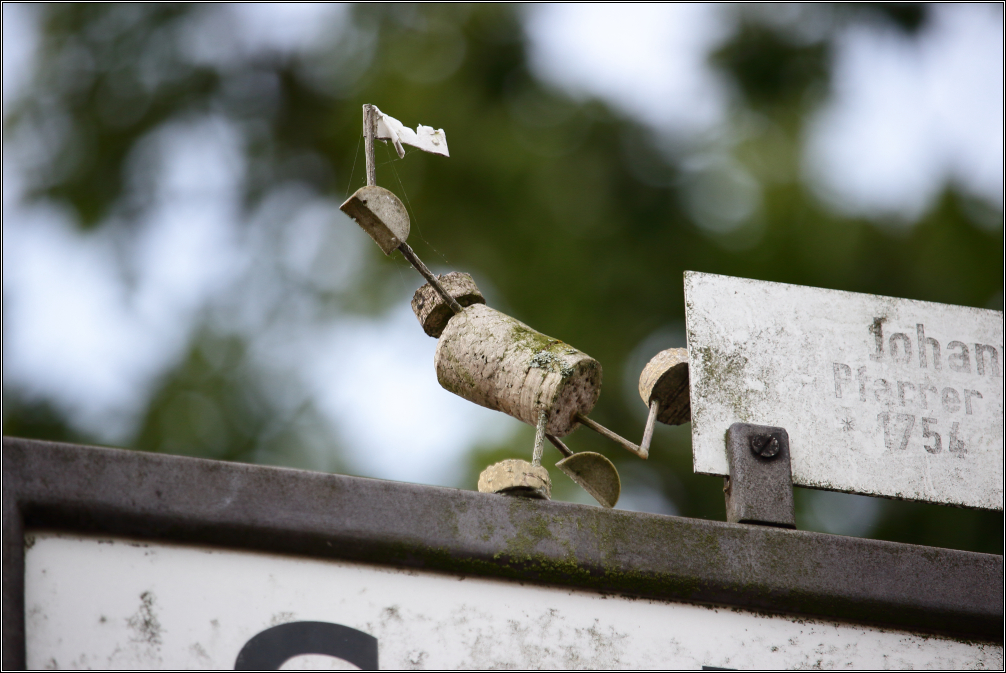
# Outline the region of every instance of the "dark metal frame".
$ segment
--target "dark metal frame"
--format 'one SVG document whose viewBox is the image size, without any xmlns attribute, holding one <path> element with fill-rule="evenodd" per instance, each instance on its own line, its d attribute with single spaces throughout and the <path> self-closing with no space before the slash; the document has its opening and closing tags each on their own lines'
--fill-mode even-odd
<svg viewBox="0 0 1006 673">
<path fill-rule="evenodd" d="M 743 423 L 733 423 L 726 432 L 726 443 L 729 471 L 729 475 L 725 480 L 726 517 L 728 522 L 776 526 L 795 530 L 795 513 L 788 432 L 784 428 Z"/>
<path fill-rule="evenodd" d="M 604 509 L 561 502 L 532 501 L 470 491 L 130 451 L 3 438 L 3 668 L 22 668 L 25 663 L 24 616 L 24 535 L 31 530 L 64 530 L 338 559 L 459 574 L 513 579 L 603 592 L 860 623 L 1002 644 L 1004 565 L 1000 556 L 782 529 Z"/>
</svg>

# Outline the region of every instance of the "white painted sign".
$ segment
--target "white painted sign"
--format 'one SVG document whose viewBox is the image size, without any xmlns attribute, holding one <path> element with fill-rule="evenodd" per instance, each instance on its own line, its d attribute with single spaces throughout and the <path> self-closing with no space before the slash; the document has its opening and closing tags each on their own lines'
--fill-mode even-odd
<svg viewBox="0 0 1006 673">
<path fill-rule="evenodd" d="M 694 468 L 697 473 L 728 475 L 724 436 L 731 423 L 743 422 L 784 427 L 789 433 L 794 484 L 810 487 L 998 510 L 1003 510 L 1003 313 L 995 311 L 698 273 L 686 271 L 685 282 Z"/>
<path fill-rule="evenodd" d="M 379 667 L 394 669 L 583 668 L 699 669 L 703 666 L 777 669 L 800 668 L 1001 668 L 1003 647 L 852 625 L 613 596 L 502 581 L 393 569 L 335 561 L 74 535 L 35 532 L 26 538 L 25 600 L 28 668 L 233 668 L 241 652 L 272 629 L 324 624 L 375 638 Z M 352 667 L 337 658 L 303 654 L 286 661 L 285 667 Z"/>
</svg>

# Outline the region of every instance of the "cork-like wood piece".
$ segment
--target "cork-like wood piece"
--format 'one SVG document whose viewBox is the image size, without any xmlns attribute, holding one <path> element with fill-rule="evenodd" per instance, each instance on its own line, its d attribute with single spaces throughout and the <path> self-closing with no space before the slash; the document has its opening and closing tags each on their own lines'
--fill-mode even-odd
<svg viewBox="0 0 1006 673">
<path fill-rule="evenodd" d="M 439 338 L 454 312 L 444 299 L 430 283 L 426 283 L 415 292 L 411 302 L 412 308 L 425 333 L 433 338 Z M 442 287 L 463 307 L 475 304 L 486 304 L 485 300 L 470 275 L 463 272 L 451 272 L 436 276 Z"/>
<path fill-rule="evenodd" d="M 435 365 L 439 383 L 446 389 L 476 404 L 506 413 L 531 425 L 537 425 L 539 409 L 547 412 L 546 432 L 557 437 L 565 436 L 578 426 L 576 413 L 588 414 L 595 404 L 600 392 L 602 369 L 597 361 L 565 343 L 542 334 L 513 318 L 482 304 L 474 304 L 451 318 L 439 339 L 435 355 Z"/>
<path fill-rule="evenodd" d="M 507 459 L 489 466 L 479 475 L 478 490 L 484 493 L 498 493 L 550 500 L 551 487 L 550 480 L 547 469 L 539 465 L 535 465 L 520 459 Z"/>
<path fill-rule="evenodd" d="M 688 366 L 688 352 L 686 348 L 672 348 L 660 352 L 649 361 L 642 371 L 639 381 L 639 394 L 648 407 L 655 398 L 659 403 L 659 409 L 656 420 L 666 424 L 679 425 L 690 421 L 690 408 Z"/>
<path fill-rule="evenodd" d="M 556 466 L 592 496 L 598 503 L 610 509 L 616 505 L 620 495 L 620 479 L 616 468 L 609 459 L 598 453 L 586 451 L 571 455 L 557 462 Z"/>
<path fill-rule="evenodd" d="M 340 209 L 356 221 L 379 246 L 387 256 L 400 245 L 407 240 L 410 232 L 410 220 L 405 206 L 395 194 L 385 188 L 369 185 L 359 189 L 341 205 Z"/>
</svg>

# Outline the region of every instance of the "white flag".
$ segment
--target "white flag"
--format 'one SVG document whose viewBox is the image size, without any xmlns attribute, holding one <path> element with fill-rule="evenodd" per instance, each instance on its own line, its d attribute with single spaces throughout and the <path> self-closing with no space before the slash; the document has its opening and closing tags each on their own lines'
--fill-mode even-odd
<svg viewBox="0 0 1006 673">
<path fill-rule="evenodd" d="M 431 127 L 419 125 L 415 131 L 405 126 L 399 121 L 381 112 L 376 106 L 372 106 L 377 118 L 375 138 L 391 140 L 400 158 L 406 156 L 402 143 L 407 144 L 428 152 L 449 157 L 446 135 L 443 129 L 435 130 Z"/>
</svg>

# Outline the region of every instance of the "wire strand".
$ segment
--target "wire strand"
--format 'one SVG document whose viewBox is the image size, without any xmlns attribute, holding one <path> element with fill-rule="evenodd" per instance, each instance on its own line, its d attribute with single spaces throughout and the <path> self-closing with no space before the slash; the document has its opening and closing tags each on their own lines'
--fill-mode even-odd
<svg viewBox="0 0 1006 673">
<path fill-rule="evenodd" d="M 345 194 L 347 198 L 349 197 L 352 184 L 352 179 L 355 172 L 355 167 L 358 158 L 360 145 L 362 141 L 362 136 L 358 141 L 358 142 L 349 180 Z"/>
<path fill-rule="evenodd" d="M 385 148 L 389 156 L 389 161 L 385 163 L 390 163 L 396 178 L 399 183 L 413 222 L 415 223 L 418 235 L 421 240 L 443 260 L 446 265 L 451 266 L 450 262 L 444 254 L 435 247 L 426 239 L 422 232 L 421 226 L 415 215 L 415 210 L 411 205 L 407 192 L 395 166 L 395 158 L 391 156 L 390 150 L 386 144 Z M 420 150 L 413 150 L 412 152 L 406 151 L 406 156 L 397 160 L 402 161 L 410 154 Z"/>
</svg>

